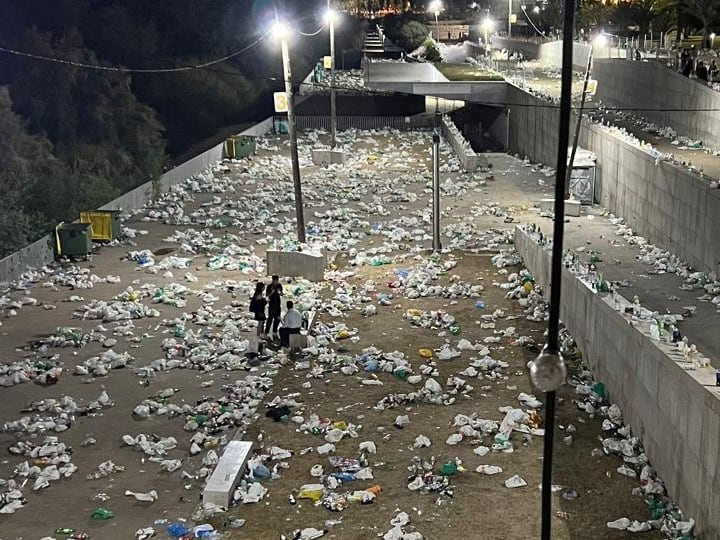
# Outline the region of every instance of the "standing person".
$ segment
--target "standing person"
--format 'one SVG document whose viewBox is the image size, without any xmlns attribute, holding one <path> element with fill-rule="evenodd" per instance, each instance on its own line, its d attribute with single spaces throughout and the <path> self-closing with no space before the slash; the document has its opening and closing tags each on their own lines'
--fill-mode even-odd
<svg viewBox="0 0 720 540">
<path fill-rule="evenodd" d="M 265 310 L 267 302 L 263 295 L 265 288 L 265 284 L 261 282 L 257 282 L 254 294 L 251 298 L 249 310 L 254 316 L 254 320 L 258 321 L 257 330 L 257 336 L 262 339 L 263 336 L 263 327 L 266 319 Z"/>
<path fill-rule="evenodd" d="M 696 70 L 697 78 L 707 83 L 709 79 L 708 71 L 707 67 L 703 61 L 698 61 Z"/>
<path fill-rule="evenodd" d="M 271 283 L 266 287 L 266 295 L 268 302 L 268 318 L 265 324 L 265 334 L 271 337 L 277 336 L 279 339 L 279 334 L 277 334 L 280 323 L 281 311 L 281 297 L 283 294 L 283 288 L 278 275 L 273 275 Z M 272 335 L 271 332 L 271 326 L 272 328 Z"/>
<path fill-rule="evenodd" d="M 289 336 L 292 334 L 299 334 L 301 330 L 303 320 L 302 316 L 298 311 L 294 309 L 294 303 L 291 301 L 287 301 L 286 304 L 287 310 L 283 319 L 283 324 L 279 331 L 281 346 L 284 347 L 289 347 Z"/>
</svg>

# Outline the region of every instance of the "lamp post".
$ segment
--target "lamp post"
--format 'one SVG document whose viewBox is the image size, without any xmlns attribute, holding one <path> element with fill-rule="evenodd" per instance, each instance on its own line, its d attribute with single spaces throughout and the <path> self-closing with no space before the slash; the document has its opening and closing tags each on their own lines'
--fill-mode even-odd
<svg viewBox="0 0 720 540">
<path fill-rule="evenodd" d="M 551 283 L 547 338 L 546 346 L 530 367 L 530 377 L 539 390 L 545 392 L 545 424 L 541 492 L 541 540 L 550 540 L 552 528 L 552 476 L 556 391 L 565 382 L 566 370 L 560 349 L 559 334 L 561 287 L 563 262 L 564 212 L 564 185 L 567 169 L 567 156 L 571 115 L 572 67 L 575 0 L 564 0 L 562 75 L 557 163 L 554 208 L 553 243 L 551 265 Z"/>
<path fill-rule="evenodd" d="M 512 24 L 512 0 L 508 0 L 508 38 L 512 37 L 511 36 Z"/>
<path fill-rule="evenodd" d="M 591 42 L 590 47 L 582 91 L 581 99 L 573 142 L 568 164 L 565 183 L 565 197 L 569 197 L 569 191 L 573 165 L 577 150 L 579 135 L 581 127 L 582 116 L 587 94 L 587 91 L 592 67 L 594 46 L 602 47 L 606 41 L 606 36 L 601 33 L 596 36 Z"/>
<path fill-rule="evenodd" d="M 484 41 L 486 50 L 488 49 L 489 43 L 489 32 L 494 28 L 494 23 L 488 16 L 481 22 L 481 28 L 484 34 Z"/>
<path fill-rule="evenodd" d="M 712 50 L 714 46 L 714 42 L 716 35 L 715 33 L 711 33 L 709 36 L 710 40 L 710 44 L 709 48 Z"/>
<path fill-rule="evenodd" d="M 329 25 L 330 43 L 330 69 L 331 73 L 330 82 L 331 125 L 331 149 L 335 149 L 336 145 L 337 125 L 336 95 L 335 84 L 335 21 L 337 17 L 336 12 L 331 9 L 329 0 L 328 1 L 328 10 L 326 16 Z"/>
<path fill-rule="evenodd" d="M 289 35 L 289 29 L 284 23 L 277 21 L 273 28 L 273 33 L 281 40 L 281 46 L 285 88 L 287 97 L 288 115 L 288 129 L 290 137 L 290 149 L 297 223 L 297 238 L 299 243 L 305 243 L 306 239 L 305 230 L 298 151 L 297 129 L 295 115 L 291 68 L 288 43 Z"/>
<path fill-rule="evenodd" d="M 438 17 L 443 8 L 442 2 L 439 0 L 433 0 L 429 7 L 430 11 L 434 13 L 435 20 L 436 26 L 437 40 L 439 44 L 440 41 L 440 37 L 439 22 Z"/>
</svg>

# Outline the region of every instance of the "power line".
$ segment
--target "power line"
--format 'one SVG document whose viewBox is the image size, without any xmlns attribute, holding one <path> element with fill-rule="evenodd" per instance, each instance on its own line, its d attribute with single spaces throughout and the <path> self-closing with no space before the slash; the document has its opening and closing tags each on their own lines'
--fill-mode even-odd
<svg viewBox="0 0 720 540">
<path fill-rule="evenodd" d="M 120 66 L 107 66 L 96 64 L 91 64 L 65 59 L 45 56 L 33 53 L 21 51 L 0 46 L 0 52 L 50 62 L 86 69 L 125 73 L 167 73 L 182 72 L 206 68 L 230 59 L 247 51 L 255 46 L 269 36 L 270 32 L 268 31 L 253 42 L 242 48 L 220 58 L 203 63 L 191 66 L 172 68 L 128 68 Z"/>
<path fill-rule="evenodd" d="M 324 23 L 323 25 L 320 26 L 318 30 L 312 33 L 305 33 L 299 30 L 295 30 L 298 31 L 296 32 L 304 36 L 309 37 L 313 37 L 317 35 L 321 32 L 322 32 L 325 27 Z"/>
</svg>

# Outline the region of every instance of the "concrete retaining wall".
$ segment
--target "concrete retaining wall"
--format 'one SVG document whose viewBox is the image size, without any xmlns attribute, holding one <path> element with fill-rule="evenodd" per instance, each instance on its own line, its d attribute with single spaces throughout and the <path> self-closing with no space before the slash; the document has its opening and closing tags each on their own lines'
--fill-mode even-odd
<svg viewBox="0 0 720 540">
<path fill-rule="evenodd" d="M 621 106 L 625 109 L 643 109 L 638 114 L 655 122 L 662 127 L 671 126 L 680 134 L 703 141 L 706 147 L 720 149 L 720 93 L 697 81 L 689 79 L 658 62 L 636 62 L 613 60 L 599 60 L 595 63 L 593 74 L 598 81 L 597 99 L 610 106 Z"/>
<path fill-rule="evenodd" d="M 124 194 L 99 208 L 103 210 L 120 209 L 127 212 L 141 208 L 154 197 L 157 191 L 163 192 L 169 190 L 171 186 L 180 183 L 223 159 L 224 155 L 224 142 L 223 142 L 163 174 L 158 183 L 148 182 Z M 33 268 L 42 266 L 52 261 L 54 257 L 52 246 L 53 239 L 50 233 L 26 247 L 14 253 L 0 261 L 0 283 L 12 281 L 21 275 L 29 267 Z M 272 116 L 242 132 L 241 135 L 260 136 L 272 130 Z"/>
<path fill-rule="evenodd" d="M 623 217 L 634 230 L 652 243 L 674 252 L 696 268 L 709 272 L 720 270 L 720 223 L 716 218 L 720 213 L 720 191 L 710 188 L 708 182 L 682 168 L 667 162 L 656 163 L 651 155 L 597 125 L 584 122 L 580 134 L 580 146 L 594 152 L 597 157 L 596 201 L 617 215 Z M 559 109 L 515 87 L 509 85 L 510 119 L 509 151 L 552 166 L 556 165 L 559 122 Z M 573 131 L 575 120 L 570 123 Z"/>
<path fill-rule="evenodd" d="M 551 67 L 560 68 L 562 64 L 562 41 L 553 41 L 539 46 L 538 58 L 542 64 Z M 627 59 L 632 58 L 632 50 L 628 48 L 620 48 L 608 46 L 594 46 L 594 53 L 593 55 L 595 60 L 611 58 Z M 584 71 L 586 69 L 591 45 L 584 42 L 573 42 L 573 68 Z"/>
<path fill-rule="evenodd" d="M 484 159 L 473 150 L 460 131 L 449 117 L 446 115 L 442 117 L 442 133 L 458 158 L 463 168 L 467 172 L 474 172 L 485 163 L 488 162 Z"/>
<path fill-rule="evenodd" d="M 712 369 L 685 371 L 668 356 L 669 346 L 651 340 L 648 333 L 629 325 L 624 316 L 616 311 L 609 296 L 596 294 L 568 272 L 563 271 L 561 317 L 576 340 L 596 378 L 605 384 L 611 400 L 621 407 L 625 421 L 643 441 L 647 456 L 665 481 L 669 494 L 681 507 L 687 516 L 697 519 L 697 533 L 705 540 L 720 540 L 720 492 L 716 488 L 720 481 L 720 437 L 720 393 L 714 388 L 714 373 Z M 549 295 L 550 253 L 541 248 L 520 229 L 516 229 L 515 244 L 525 263 L 545 292 Z"/>
</svg>

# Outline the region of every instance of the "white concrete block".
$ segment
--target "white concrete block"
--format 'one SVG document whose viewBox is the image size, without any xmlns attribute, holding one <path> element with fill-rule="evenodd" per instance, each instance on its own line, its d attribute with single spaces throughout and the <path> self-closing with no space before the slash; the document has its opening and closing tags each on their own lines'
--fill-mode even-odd
<svg viewBox="0 0 720 540">
<path fill-rule="evenodd" d="M 315 149 L 311 149 L 313 163 L 318 166 L 321 166 L 329 164 L 341 164 L 346 162 L 346 154 L 337 150 Z"/>
<path fill-rule="evenodd" d="M 327 264 L 327 257 L 325 253 L 293 251 L 275 251 L 269 250 L 266 252 L 267 260 L 267 276 L 276 275 L 294 277 L 301 276 L 311 281 L 322 281 L 324 278 L 324 271 Z"/>
<path fill-rule="evenodd" d="M 209 479 L 203 491 L 203 502 L 216 504 L 225 507 L 229 506 L 233 493 L 243 476 L 248 459 L 254 443 L 247 441 L 232 440 L 226 447 L 215 469 Z"/>
<path fill-rule="evenodd" d="M 564 212 L 566 216 L 576 217 L 580 217 L 580 201 L 574 200 L 566 200 L 564 207 L 565 212 Z M 542 211 L 552 212 L 554 209 L 554 199 L 540 199 L 539 206 Z"/>
</svg>

